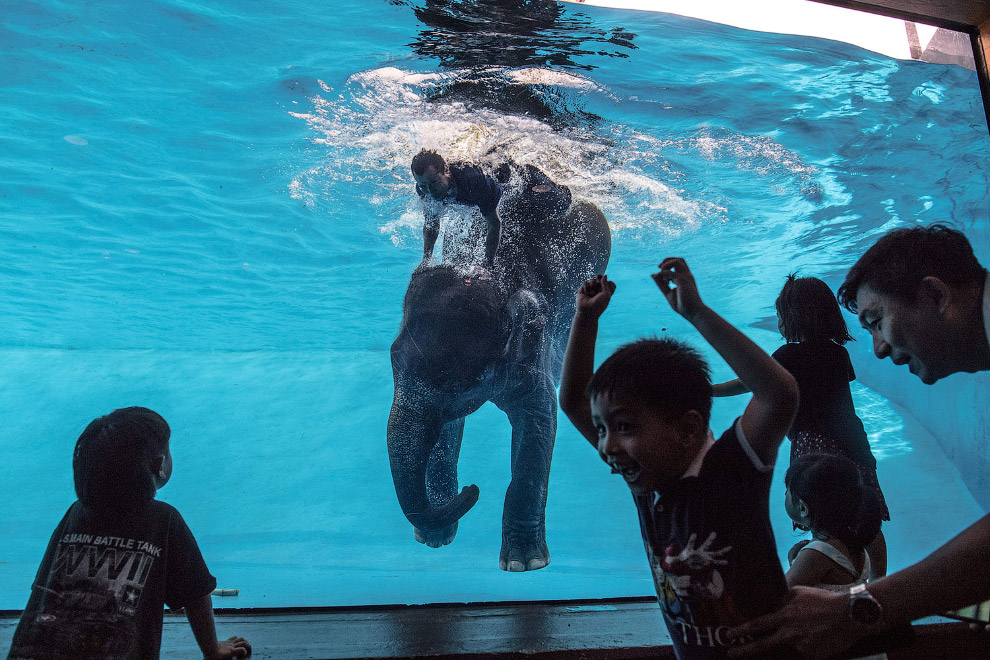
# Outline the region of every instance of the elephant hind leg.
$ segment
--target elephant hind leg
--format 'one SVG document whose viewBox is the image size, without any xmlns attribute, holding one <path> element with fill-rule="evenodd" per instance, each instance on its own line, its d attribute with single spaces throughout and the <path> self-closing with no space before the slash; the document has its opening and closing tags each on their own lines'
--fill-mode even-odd
<svg viewBox="0 0 990 660">
<path fill-rule="evenodd" d="M 427 472 L 427 493 L 432 506 L 442 506 L 454 499 L 458 493 L 457 465 L 463 433 L 465 418 L 461 417 L 446 423 L 442 428 L 438 443 L 430 454 Z M 438 548 L 451 543 L 455 537 L 457 529 L 457 521 L 441 530 L 431 531 L 414 528 L 414 536 L 417 541 L 431 547 Z"/>
</svg>

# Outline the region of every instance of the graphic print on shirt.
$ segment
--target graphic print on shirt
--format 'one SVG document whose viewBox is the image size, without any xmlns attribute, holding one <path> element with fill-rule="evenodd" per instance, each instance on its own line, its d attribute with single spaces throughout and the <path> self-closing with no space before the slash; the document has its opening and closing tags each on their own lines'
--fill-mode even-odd
<svg viewBox="0 0 990 660">
<path fill-rule="evenodd" d="M 719 547 L 716 541 L 716 532 L 711 532 L 702 544 L 697 545 L 697 534 L 691 534 L 684 548 L 673 545 L 667 547 L 662 558 L 650 552 L 650 563 L 661 606 L 668 621 L 671 634 L 681 637 L 678 641 L 685 645 L 709 647 L 728 645 L 725 632 L 733 623 L 742 621 L 732 597 L 725 593 L 725 585 L 718 567 L 727 565 L 732 546 Z"/>
<path fill-rule="evenodd" d="M 142 591 L 151 573 L 152 566 L 161 555 L 161 549 L 150 543 L 130 538 L 71 533 L 60 539 L 48 578 L 44 608 L 37 621 L 58 637 L 71 635 L 73 648 L 86 653 L 102 652 L 107 657 L 114 657 L 126 652 L 137 636 L 137 613 Z"/>
</svg>

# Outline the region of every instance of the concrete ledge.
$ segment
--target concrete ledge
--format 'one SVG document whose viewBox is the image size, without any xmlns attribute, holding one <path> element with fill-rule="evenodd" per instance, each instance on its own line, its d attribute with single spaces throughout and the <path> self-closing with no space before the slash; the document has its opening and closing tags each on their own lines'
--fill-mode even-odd
<svg viewBox="0 0 990 660">
<path fill-rule="evenodd" d="M 254 660 L 310 660 L 391 658 L 571 660 L 623 660 L 644 659 L 671 660 L 675 657 L 654 598 L 581 601 L 548 601 L 544 602 L 290 609 L 216 610 L 218 636 L 242 635 L 252 643 Z M 990 658 L 990 633 L 969 631 L 967 624 L 932 619 L 913 626 L 913 636 L 898 635 L 889 648 L 889 660 Z M 184 615 L 167 613 L 163 633 L 162 660 L 191 659 L 200 655 Z M 0 612 L 0 657 L 6 655 L 19 612 Z"/>
</svg>

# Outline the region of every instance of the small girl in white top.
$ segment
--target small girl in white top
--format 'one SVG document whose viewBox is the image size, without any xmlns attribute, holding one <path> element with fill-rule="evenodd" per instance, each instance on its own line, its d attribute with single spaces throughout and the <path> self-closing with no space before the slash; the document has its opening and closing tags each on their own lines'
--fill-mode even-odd
<svg viewBox="0 0 990 660">
<path fill-rule="evenodd" d="M 811 453 L 795 458 L 785 474 L 785 509 L 797 527 L 811 532 L 813 540 L 796 543 L 788 553 L 790 567 L 785 576 L 789 587 L 806 586 L 845 589 L 873 578 L 870 559 L 865 547 L 877 534 L 881 524 L 877 508 L 870 500 L 872 492 L 864 486 L 861 472 L 851 460 L 840 455 Z"/>
</svg>

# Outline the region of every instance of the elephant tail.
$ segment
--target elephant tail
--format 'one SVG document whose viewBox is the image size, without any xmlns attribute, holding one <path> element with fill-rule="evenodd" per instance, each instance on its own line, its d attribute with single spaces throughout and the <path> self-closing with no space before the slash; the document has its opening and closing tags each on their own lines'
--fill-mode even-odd
<svg viewBox="0 0 990 660">
<path fill-rule="evenodd" d="M 423 502 L 425 506 L 409 506 L 405 503 L 400 502 L 403 512 L 410 523 L 418 529 L 431 532 L 441 531 L 455 523 L 473 507 L 478 500 L 480 491 L 477 485 L 472 484 L 463 488 L 452 500 L 441 506 L 431 506 L 428 501 Z"/>
</svg>

